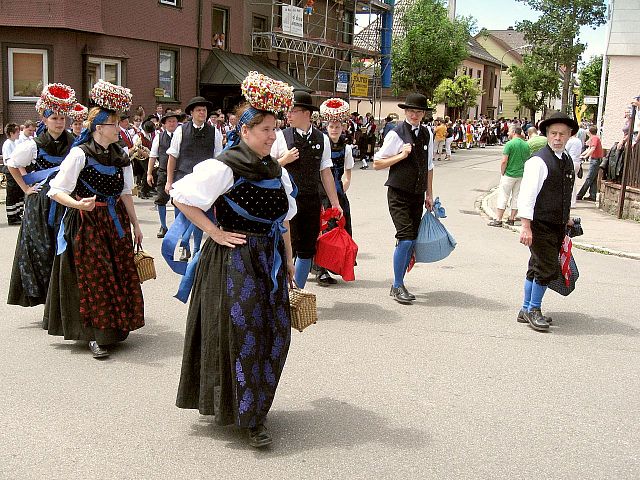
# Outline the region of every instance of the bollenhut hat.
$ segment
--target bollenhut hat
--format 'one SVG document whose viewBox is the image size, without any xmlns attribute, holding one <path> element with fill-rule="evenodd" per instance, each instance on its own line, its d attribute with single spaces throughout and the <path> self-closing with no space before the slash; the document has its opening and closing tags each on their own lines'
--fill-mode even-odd
<svg viewBox="0 0 640 480">
<path fill-rule="evenodd" d="M 579 126 L 577 122 L 566 114 L 558 111 L 556 111 L 546 119 L 539 123 L 539 128 L 542 136 L 546 136 L 546 131 L 549 126 L 553 124 L 560 123 L 564 124 L 568 126 L 572 129 L 572 135 L 575 135 L 579 131 Z"/>
<path fill-rule="evenodd" d="M 319 108 L 314 105 L 312 99 L 311 95 L 307 92 L 302 90 L 294 90 L 293 95 L 293 107 L 299 107 L 304 108 L 312 112 L 315 111 L 319 111 Z"/>
<path fill-rule="evenodd" d="M 178 122 L 180 122 L 184 121 L 186 115 L 179 113 L 169 112 L 171 113 L 166 113 L 160 118 L 160 122 L 163 126 L 164 125 L 167 119 L 174 117 L 176 118 Z"/>
<path fill-rule="evenodd" d="M 428 111 L 433 110 L 428 105 L 426 96 L 419 93 L 412 93 L 408 94 L 404 103 L 399 103 L 398 106 L 403 109 L 415 109 L 419 110 Z"/>
<path fill-rule="evenodd" d="M 211 102 L 200 96 L 196 96 L 191 99 L 185 108 L 185 114 L 190 115 L 192 110 L 197 106 L 205 106 L 208 112 L 213 111 L 213 105 Z"/>
</svg>

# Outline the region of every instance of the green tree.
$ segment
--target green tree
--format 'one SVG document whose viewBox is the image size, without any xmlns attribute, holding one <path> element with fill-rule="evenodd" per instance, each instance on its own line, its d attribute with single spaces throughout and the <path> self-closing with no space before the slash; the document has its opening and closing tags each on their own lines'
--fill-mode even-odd
<svg viewBox="0 0 640 480">
<path fill-rule="evenodd" d="M 569 98 L 572 76 L 580 56 L 587 46 L 579 40 L 580 27 L 587 26 L 594 28 L 606 23 L 606 0 L 517 0 L 542 13 L 537 21 L 525 20 L 517 24 L 517 29 L 525 33 L 525 40 L 533 45 L 533 52 L 540 58 L 546 61 L 546 68 L 561 72 L 563 78 L 561 96 L 562 111 L 568 113 Z"/>
<path fill-rule="evenodd" d="M 434 100 L 439 103 L 445 103 L 448 107 L 455 108 L 460 108 L 464 117 L 467 119 L 468 109 L 477 105 L 477 98 L 484 93 L 477 80 L 465 75 L 460 75 L 452 79 L 446 78 L 441 81 L 434 91 Z"/>
<path fill-rule="evenodd" d="M 603 59 L 601 55 L 592 57 L 578 72 L 579 86 L 577 98 L 577 104 L 582 105 L 585 96 L 598 96 L 600 92 L 600 88 Z M 597 112 L 597 105 L 588 105 L 586 109 L 585 115 L 595 119 Z"/>
<path fill-rule="evenodd" d="M 543 59 L 538 58 L 534 55 L 523 55 L 523 62 L 521 66 L 515 65 L 509 67 L 508 72 L 511 78 L 511 82 L 505 89 L 513 92 L 516 96 L 518 100 L 518 107 L 524 108 L 530 110 L 530 119 L 535 119 L 535 112 L 544 110 L 547 100 L 551 98 L 556 98 L 559 94 L 559 76 L 557 70 L 550 69 L 545 63 Z"/>
<path fill-rule="evenodd" d="M 452 22 L 448 19 L 447 12 L 442 0 L 416 0 L 402 15 L 400 28 L 406 34 L 396 33 L 392 49 L 392 71 L 396 91 L 407 89 L 418 91 L 431 99 L 434 90 L 444 78 L 452 77 L 460 63 L 468 54 L 468 41 L 475 22 L 470 18 L 459 18 Z"/>
</svg>

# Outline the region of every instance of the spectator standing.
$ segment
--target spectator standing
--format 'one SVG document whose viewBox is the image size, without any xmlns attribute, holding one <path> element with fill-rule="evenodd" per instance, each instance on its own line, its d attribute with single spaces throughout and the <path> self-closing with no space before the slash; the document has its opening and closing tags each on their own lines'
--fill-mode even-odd
<svg viewBox="0 0 640 480">
<path fill-rule="evenodd" d="M 436 160 L 439 161 L 442 159 L 442 152 L 445 147 L 445 143 L 447 132 L 447 128 L 444 124 L 440 119 L 436 119 L 435 122 L 434 134 L 435 136 L 435 144 Z"/>
<path fill-rule="evenodd" d="M 539 135 L 538 130 L 532 126 L 527 131 L 528 138 L 527 142 L 529 146 L 530 150 L 530 157 L 536 152 L 543 148 L 547 145 L 547 139 L 544 135 Z"/>
<path fill-rule="evenodd" d="M 600 164 L 604 154 L 600 138 L 597 134 L 597 127 L 593 125 L 589 127 L 587 144 L 588 148 L 581 155 L 582 159 L 589 159 L 589 171 L 584 183 L 579 191 L 577 195 L 577 199 L 588 200 L 595 201 L 598 190 L 597 178 Z M 589 189 L 589 198 L 583 197 L 586 193 Z"/>
<path fill-rule="evenodd" d="M 20 133 L 17 141 L 16 142 L 16 146 L 22 143 L 33 139 L 35 134 L 36 128 L 36 124 L 33 120 L 28 120 L 24 122 L 24 127 Z"/>
<path fill-rule="evenodd" d="M 24 193 L 16 181 L 11 174 L 6 174 L 6 208 L 8 223 L 10 225 L 20 225 L 24 206 Z M 3 144 L 2 149 L 3 162 L 6 165 L 16 147 L 20 133 L 19 126 L 14 123 L 8 123 L 5 127 L 4 132 L 7 138 Z"/>
</svg>

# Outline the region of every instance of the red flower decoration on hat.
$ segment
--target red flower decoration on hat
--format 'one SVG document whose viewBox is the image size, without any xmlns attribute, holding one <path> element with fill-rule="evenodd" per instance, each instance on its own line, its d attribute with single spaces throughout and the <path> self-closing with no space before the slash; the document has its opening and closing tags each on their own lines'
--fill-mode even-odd
<svg viewBox="0 0 640 480">
<path fill-rule="evenodd" d="M 332 98 L 323 102 L 320 106 L 320 116 L 325 121 L 345 121 L 348 117 L 348 113 L 350 109 L 349 104 L 345 100 L 338 98 Z"/>
<path fill-rule="evenodd" d="M 67 85 L 59 83 L 45 85 L 40 97 L 35 106 L 36 109 L 42 116 L 47 110 L 55 114 L 68 115 L 70 110 L 76 102 L 75 91 Z"/>
<path fill-rule="evenodd" d="M 124 111 L 129 110 L 132 102 L 132 95 L 129 89 L 121 86 L 115 85 L 109 82 L 100 79 L 91 90 L 90 95 L 91 100 L 97 105 L 107 110 L 120 111 Z"/>
<path fill-rule="evenodd" d="M 252 70 L 243 81 L 241 87 L 244 97 L 251 106 L 256 109 L 270 111 L 275 113 L 290 110 L 293 103 L 293 88 L 284 82 L 278 81 Z"/>
<path fill-rule="evenodd" d="M 83 105 L 77 102 L 73 107 L 69 113 L 69 117 L 70 117 L 75 121 L 85 121 L 88 117 L 88 108 Z"/>
</svg>

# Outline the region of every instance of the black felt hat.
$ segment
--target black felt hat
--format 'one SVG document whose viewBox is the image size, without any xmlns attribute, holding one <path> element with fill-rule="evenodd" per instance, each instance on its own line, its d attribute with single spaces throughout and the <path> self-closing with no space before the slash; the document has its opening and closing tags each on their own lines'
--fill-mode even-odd
<svg viewBox="0 0 640 480">
<path fill-rule="evenodd" d="M 427 111 L 433 110 L 428 105 L 426 96 L 419 93 L 409 93 L 406 98 L 405 103 L 399 103 L 398 106 L 403 109 L 413 109 Z"/>
<path fill-rule="evenodd" d="M 319 108 L 313 105 L 313 101 L 311 96 L 308 92 L 301 90 L 294 90 L 294 96 L 293 107 L 299 107 L 304 108 L 312 112 L 315 111 L 319 111 Z"/>
<path fill-rule="evenodd" d="M 185 108 L 185 114 L 190 115 L 194 107 L 201 106 L 205 106 L 209 114 L 213 109 L 213 105 L 211 102 L 200 96 L 196 96 L 191 99 Z"/>
<path fill-rule="evenodd" d="M 579 131 L 579 126 L 577 122 L 566 114 L 558 111 L 556 111 L 546 119 L 539 123 L 539 128 L 542 135 L 546 136 L 546 131 L 549 126 L 553 124 L 560 123 L 564 124 L 570 127 L 572 131 L 572 135 L 575 135 Z"/>
<path fill-rule="evenodd" d="M 164 125 L 167 119 L 174 117 L 176 118 L 178 122 L 180 122 L 184 121 L 185 115 L 181 113 L 180 113 L 168 112 L 170 113 L 165 113 L 160 119 L 160 123 Z"/>
</svg>

